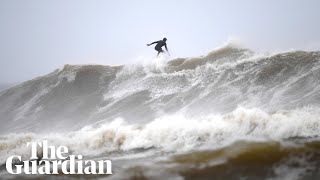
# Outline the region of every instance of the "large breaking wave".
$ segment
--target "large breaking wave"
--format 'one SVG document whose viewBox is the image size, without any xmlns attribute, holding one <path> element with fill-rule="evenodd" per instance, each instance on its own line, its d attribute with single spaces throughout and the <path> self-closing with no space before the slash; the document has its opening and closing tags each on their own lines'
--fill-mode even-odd
<svg viewBox="0 0 320 180">
<path fill-rule="evenodd" d="M 52 143 L 58 145 L 67 145 L 72 152 L 89 156 L 96 156 L 113 153 L 114 157 L 121 152 L 156 150 L 152 153 L 163 152 L 167 153 L 178 152 L 189 152 L 195 150 L 218 149 L 242 140 L 251 141 L 271 141 L 282 142 L 289 139 L 310 138 L 317 138 L 320 134 L 320 82 L 320 52 L 292 51 L 269 54 L 259 54 L 230 44 L 213 51 L 205 56 L 193 58 L 180 58 L 169 61 L 159 58 L 147 63 L 140 63 L 116 67 L 96 65 L 67 65 L 61 70 L 57 70 L 45 76 L 34 79 L 0 93 L 1 134 L 0 141 L 0 162 L 3 163 L 8 155 L 15 154 L 21 154 L 28 157 L 24 147 L 27 141 L 47 139 Z"/>
<path fill-rule="evenodd" d="M 248 50 L 228 45 L 210 53 L 206 56 L 195 58 L 181 58 L 166 62 L 161 59 L 154 60 L 148 64 L 139 64 L 115 67 L 95 65 L 67 65 L 61 70 L 57 70 L 47 75 L 24 83 L 1 93 L 0 98 L 1 107 L 0 112 L 2 125 L 1 133 L 18 132 L 53 132 L 75 130 L 79 129 L 86 125 L 97 122 L 109 122 L 119 117 L 131 122 L 148 122 L 163 116 L 178 113 L 182 113 L 188 116 L 196 116 L 210 114 L 222 114 L 234 111 L 239 106 L 247 108 L 257 108 L 270 113 L 285 110 L 290 110 L 307 106 L 318 106 L 320 101 L 319 85 L 320 69 L 320 52 L 313 52 L 295 51 L 271 55 L 256 54 Z"/>
</svg>

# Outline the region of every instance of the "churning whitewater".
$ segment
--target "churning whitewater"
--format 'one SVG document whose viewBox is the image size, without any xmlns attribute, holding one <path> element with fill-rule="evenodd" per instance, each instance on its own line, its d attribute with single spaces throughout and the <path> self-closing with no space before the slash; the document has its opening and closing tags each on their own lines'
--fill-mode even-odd
<svg viewBox="0 0 320 180">
<path fill-rule="evenodd" d="M 31 156 L 25 149 L 25 144 L 30 141 L 48 140 L 51 144 L 67 146 L 73 154 L 81 154 L 87 157 L 111 157 L 118 165 L 113 176 L 108 178 L 122 179 L 131 178 L 181 178 L 185 179 L 219 177 L 224 180 L 239 177 L 250 179 L 306 179 L 319 178 L 320 151 L 320 81 L 320 52 L 292 51 L 274 54 L 263 54 L 229 44 L 202 57 L 190 58 L 180 58 L 169 61 L 160 58 L 146 64 L 136 64 L 121 66 L 83 65 L 67 65 L 61 70 L 57 70 L 47 75 L 23 83 L 0 93 L 1 134 L 0 139 L 0 164 L 4 164 L 8 156 L 16 154 L 22 155 L 22 159 Z M 229 169 L 228 173 L 221 169 Z M 256 169 L 257 165 L 263 168 Z M 144 166 L 146 162 L 151 165 Z"/>
</svg>

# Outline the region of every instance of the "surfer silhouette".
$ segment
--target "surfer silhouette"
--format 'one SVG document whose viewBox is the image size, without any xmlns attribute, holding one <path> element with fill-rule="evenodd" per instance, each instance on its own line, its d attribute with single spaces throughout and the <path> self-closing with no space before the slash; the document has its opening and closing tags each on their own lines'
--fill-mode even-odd
<svg viewBox="0 0 320 180">
<path fill-rule="evenodd" d="M 170 55 L 168 51 L 167 45 L 166 43 L 167 39 L 165 38 L 163 38 L 163 40 L 156 41 L 146 45 L 149 46 L 153 44 L 156 44 L 155 49 L 157 51 L 158 51 L 157 57 L 160 53 L 163 53 L 164 52 L 162 48 L 164 45 L 165 47 L 165 48 L 168 54 Z"/>
</svg>

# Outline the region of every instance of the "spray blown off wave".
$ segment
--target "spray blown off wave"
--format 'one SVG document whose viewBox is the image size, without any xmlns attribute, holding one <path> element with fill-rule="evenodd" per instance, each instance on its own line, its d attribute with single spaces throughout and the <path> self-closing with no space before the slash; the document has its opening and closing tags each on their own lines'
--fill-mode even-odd
<svg viewBox="0 0 320 180">
<path fill-rule="evenodd" d="M 25 147 L 26 142 L 47 139 L 54 145 L 65 145 L 75 154 L 82 154 L 90 158 L 97 157 L 112 156 L 117 163 L 125 165 L 128 159 L 145 162 L 152 156 L 153 165 L 147 168 L 138 163 L 119 168 L 125 171 L 132 170 L 132 174 L 128 173 L 128 177 L 113 176 L 115 178 L 158 177 L 157 172 L 152 169 L 163 165 L 163 160 L 153 160 L 164 156 L 168 158 L 164 162 L 166 168 L 163 169 L 169 178 L 207 178 L 220 176 L 229 179 L 237 177 L 271 179 L 290 179 L 291 176 L 283 176 L 287 172 L 294 172 L 290 162 L 297 162 L 301 167 L 296 177 L 307 179 L 311 177 L 320 177 L 317 173 L 319 144 L 320 126 L 320 82 L 320 52 L 295 51 L 269 55 L 255 53 L 249 50 L 228 45 L 210 53 L 204 57 L 192 58 L 180 58 L 167 62 L 159 59 L 148 64 L 139 64 L 115 67 L 94 65 L 86 65 L 82 66 L 68 65 L 45 76 L 29 81 L 0 93 L 1 114 L 0 161 L 3 164 L 8 156 L 15 154 L 22 154 L 24 158 L 30 157 Z M 254 164 L 265 167 L 257 174 L 244 174 L 254 168 Z M 263 147 L 271 151 L 266 153 L 273 157 L 271 161 L 264 161 Z M 236 153 L 239 146 L 243 141 L 247 150 Z M 231 175 L 224 173 L 226 169 L 230 169 Z M 297 149 L 291 151 L 288 143 Z M 255 157 L 259 160 L 251 160 L 246 157 Z M 309 163 L 310 155 L 313 160 Z"/>
</svg>

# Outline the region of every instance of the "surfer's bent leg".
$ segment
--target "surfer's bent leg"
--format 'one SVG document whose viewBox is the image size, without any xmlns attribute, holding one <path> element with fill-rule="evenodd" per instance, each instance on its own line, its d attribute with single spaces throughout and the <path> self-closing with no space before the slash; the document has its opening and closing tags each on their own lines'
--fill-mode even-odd
<svg viewBox="0 0 320 180">
<path fill-rule="evenodd" d="M 158 51 L 157 57 L 160 53 L 164 52 L 162 49 L 162 48 L 155 48 L 156 51 Z"/>
</svg>

